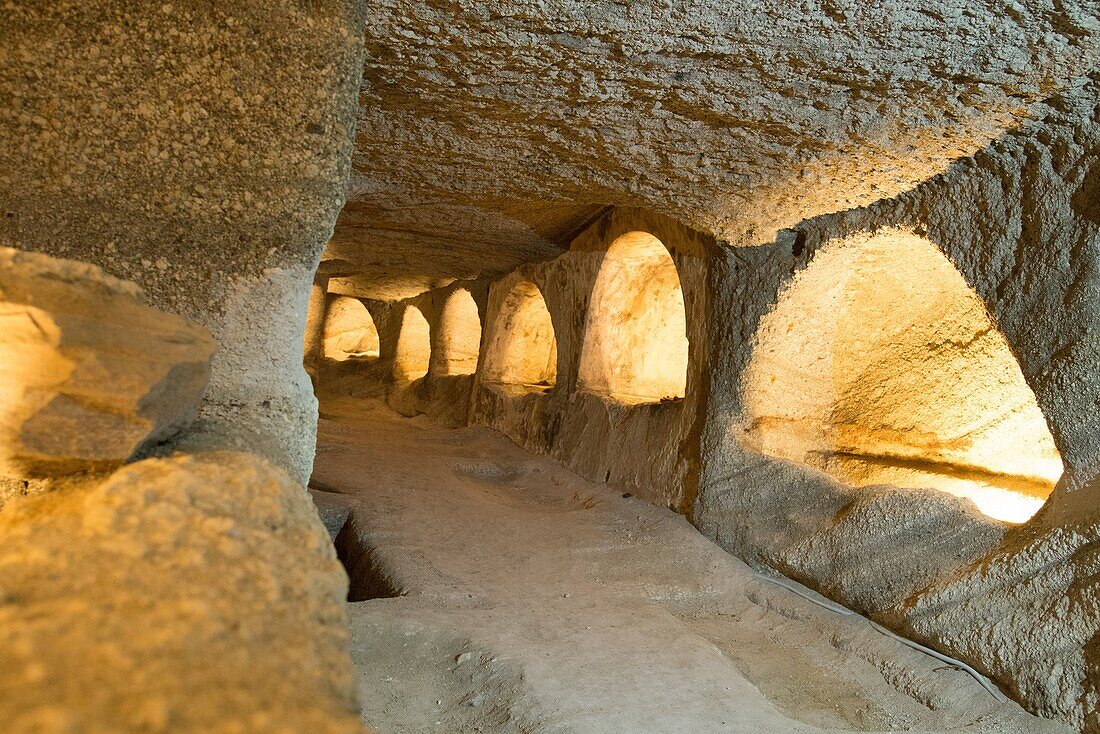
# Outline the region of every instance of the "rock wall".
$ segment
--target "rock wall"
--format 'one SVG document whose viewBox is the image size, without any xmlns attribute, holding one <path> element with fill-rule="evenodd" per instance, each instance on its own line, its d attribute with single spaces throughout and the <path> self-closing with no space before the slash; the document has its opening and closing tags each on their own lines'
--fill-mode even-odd
<svg viewBox="0 0 1100 734">
<path fill-rule="evenodd" d="M 453 300 L 457 296 L 468 299 L 475 312 L 465 317 L 475 321 L 478 329 L 473 356 L 479 361 L 477 349 L 481 342 L 489 284 L 489 280 L 457 281 L 446 287 L 430 290 L 412 298 L 393 302 L 367 301 L 379 332 L 380 354 L 377 360 L 360 360 L 359 364 L 342 368 L 324 359 L 319 384 L 335 391 L 349 394 L 383 396 L 392 408 L 407 416 L 425 414 L 440 424 L 455 427 L 467 425 L 471 389 L 474 379 L 475 364 L 456 369 L 454 360 L 445 359 L 443 355 L 455 355 L 455 328 L 466 329 L 473 325 L 454 320 Z M 427 363 L 427 374 L 411 379 L 401 374 L 397 364 L 398 348 L 405 322 L 406 310 L 414 307 L 426 320 L 429 327 Z"/>
<path fill-rule="evenodd" d="M 493 427 L 534 452 L 551 454 L 584 477 L 629 488 L 652 502 L 682 510 L 692 503 L 697 462 L 696 443 L 698 408 L 703 398 L 706 330 L 706 259 L 714 253 L 714 241 L 669 220 L 637 209 L 615 209 L 604 215 L 573 241 L 570 251 L 551 261 L 529 264 L 493 284 L 489 297 L 481 359 L 484 366 L 495 329 L 504 328 L 498 318 L 506 297 L 518 281 L 533 283 L 541 292 L 556 332 L 556 385 L 546 390 L 528 391 L 509 389 L 486 380 L 484 371 L 479 371 L 472 398 L 471 421 Z M 625 234 L 641 231 L 655 236 L 670 253 L 682 288 L 688 352 L 685 395 L 681 398 L 633 402 L 579 388 L 577 382 L 586 331 L 590 299 L 608 248 Z M 620 328 L 627 331 L 636 325 L 622 321 Z"/>
<path fill-rule="evenodd" d="M 0 96 L 7 100 L 0 112 L 0 162 L 0 244 L 93 262 L 112 274 L 141 284 L 153 305 L 197 321 L 212 331 L 220 347 L 200 415 L 202 433 L 190 433 L 190 447 L 236 447 L 262 453 L 303 481 L 310 475 L 317 407 L 302 367 L 301 340 L 312 273 L 342 204 L 349 167 L 363 57 L 363 8 L 352 1 L 209 4 L 167 3 L 145 6 L 65 1 L 10 3 L 0 38 Z"/>
<path fill-rule="evenodd" d="M 204 328 L 145 304 L 137 285 L 108 276 L 95 266 L 6 248 L 0 250 L 0 374 L 4 378 L 0 406 L 0 667 L 0 730 L 14 734 L 67 732 L 360 731 L 355 700 L 355 683 L 347 650 L 346 575 L 302 485 L 258 455 L 232 452 L 206 452 L 162 458 L 141 458 L 168 450 L 165 442 L 189 430 L 209 376 L 214 340 Z"/>
<path fill-rule="evenodd" d="M 138 455 L 150 453 L 191 425 L 209 378 L 214 342 L 207 330 L 144 304 L 144 296 L 133 284 L 107 276 L 95 266 L 0 247 L 0 320 L 4 331 L 0 346 L 0 477 L 8 480 L 45 479 L 53 476 L 110 470 Z"/>
<path fill-rule="evenodd" d="M 318 389 L 356 395 L 385 395 L 389 405 L 406 416 L 424 414 L 445 425 L 457 426 L 472 422 L 494 427 L 528 450 L 552 455 L 585 477 L 626 487 L 654 502 L 687 512 L 693 501 L 698 465 L 697 447 L 705 361 L 706 261 L 715 251 L 715 241 L 665 218 L 640 209 L 610 209 L 573 240 L 569 251 L 555 259 L 526 265 L 500 280 L 459 281 L 401 301 L 367 301 L 380 335 L 380 359 L 340 365 L 319 361 Z M 681 378 L 687 377 L 684 395 L 641 400 L 605 394 L 578 384 L 590 299 L 609 247 L 625 235 L 637 232 L 649 233 L 668 251 L 682 295 L 681 308 L 688 353 Z M 516 326 L 500 316 L 514 287 L 521 283 L 537 290 L 548 311 L 554 339 L 554 385 L 513 386 L 500 384 L 492 366 L 501 335 Z M 477 369 L 473 374 L 445 374 L 440 356 L 455 336 L 444 315 L 456 291 L 467 290 L 477 306 L 482 328 Z M 416 307 L 431 326 L 429 373 L 417 379 L 403 379 L 394 368 L 405 315 L 406 308 Z M 609 330 L 647 330 L 655 324 L 628 324 L 627 310 L 610 314 L 620 321 Z M 658 366 L 671 358 L 680 344 L 659 344 L 650 356 Z M 621 296 L 629 307 L 635 294 L 614 293 L 610 300 Z M 604 344 L 593 344 L 589 350 L 600 353 Z M 614 361 L 621 354 L 596 355 Z M 522 359 L 518 351 L 507 359 Z"/>
<path fill-rule="evenodd" d="M 707 534 L 750 563 L 776 568 L 940 650 L 961 657 L 990 674 L 1031 710 L 1097 732 L 1096 641 L 1100 628 L 1100 601 L 1095 582 L 1095 539 L 1100 520 L 1097 406 L 1098 341 L 1093 326 L 1100 303 L 1098 202 L 1093 181 L 1100 158 L 1100 95 L 1095 81 L 1050 102 L 1044 115 L 906 194 L 864 208 L 805 221 L 768 246 L 727 250 L 712 266 L 709 394 L 702 443 L 702 468 L 694 521 Z M 844 486 L 805 465 L 757 454 L 744 442 L 745 373 L 757 348 L 757 329 L 785 286 L 832 241 L 885 228 L 902 228 L 934 242 L 951 261 L 980 298 L 1014 354 L 1053 435 L 1066 470 L 1038 516 L 1022 526 L 1003 525 L 977 513 L 973 505 L 936 491 Z"/>
</svg>

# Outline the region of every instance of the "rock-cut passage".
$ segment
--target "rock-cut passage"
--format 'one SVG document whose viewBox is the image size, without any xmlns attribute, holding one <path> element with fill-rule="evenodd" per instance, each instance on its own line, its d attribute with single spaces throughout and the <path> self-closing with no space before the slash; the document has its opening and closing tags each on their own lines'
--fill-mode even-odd
<svg viewBox="0 0 1100 734">
<path fill-rule="evenodd" d="M 530 281 L 522 281 L 514 286 L 504 297 L 493 325 L 486 351 L 483 381 L 498 389 L 511 392 L 538 392 L 554 387 L 556 383 L 557 344 L 552 320 L 541 291 Z"/>
<path fill-rule="evenodd" d="M 424 377 L 428 372 L 431 351 L 430 338 L 430 327 L 422 312 L 416 306 L 408 305 L 403 312 L 401 326 L 397 341 L 394 360 L 394 374 L 397 379 L 410 381 Z"/>
<path fill-rule="evenodd" d="M 325 358 L 337 361 L 343 361 L 356 358 L 375 358 L 379 356 L 379 336 L 374 322 L 365 305 L 359 299 L 343 296 L 335 297 L 329 307 L 325 319 L 323 335 L 323 353 Z"/>
<path fill-rule="evenodd" d="M 763 453 L 809 464 L 846 483 L 858 486 L 877 484 L 933 488 L 970 499 L 988 516 L 1011 522 L 1025 522 L 1040 508 L 1062 473 L 1062 462 L 1044 418 L 1012 352 L 980 300 L 934 243 L 908 232 L 886 231 L 872 235 L 862 234 L 826 245 L 780 295 L 774 309 L 761 320 L 753 356 L 742 387 L 747 445 Z"/>
<path fill-rule="evenodd" d="M 879 632 L 857 614 L 843 614 L 805 588 L 775 586 L 703 537 L 682 517 L 605 485 L 586 481 L 547 458 L 532 456 L 487 428 L 445 429 L 399 418 L 377 402 L 324 395 L 314 492 L 350 566 L 352 581 L 351 650 L 358 672 L 362 721 L 378 732 L 472 734 L 834 734 L 842 731 L 992 734 L 1068 734 L 1070 728 L 1028 715 L 1013 703 L 1000 702 L 965 673 Z M 371 471 L 363 472 L 363 456 L 370 456 Z"/>
<path fill-rule="evenodd" d="M 581 388 L 623 403 L 655 402 L 685 397 L 688 349 L 684 298 L 676 266 L 664 244 L 653 235 L 638 231 L 628 233 L 615 240 L 606 253 L 596 280 L 587 315 L 578 379 Z"/>
</svg>

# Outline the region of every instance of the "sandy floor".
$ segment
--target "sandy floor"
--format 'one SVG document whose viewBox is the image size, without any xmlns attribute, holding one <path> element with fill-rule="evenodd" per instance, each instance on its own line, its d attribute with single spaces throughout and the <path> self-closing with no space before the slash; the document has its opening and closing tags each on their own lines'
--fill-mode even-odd
<svg viewBox="0 0 1100 734">
<path fill-rule="evenodd" d="M 1030 734 L 1070 730 L 1028 715 L 1013 704 L 1001 704 L 964 673 L 874 631 L 863 617 L 839 615 L 759 578 L 747 566 L 703 538 L 683 518 L 572 474 L 545 457 L 532 457 L 493 432 L 479 428 L 446 430 L 396 416 L 378 403 L 343 399 L 323 400 L 313 490 L 352 577 L 352 626 L 352 654 L 358 667 L 363 721 L 381 734 L 435 732 L 580 733 L 904 731 Z"/>
</svg>

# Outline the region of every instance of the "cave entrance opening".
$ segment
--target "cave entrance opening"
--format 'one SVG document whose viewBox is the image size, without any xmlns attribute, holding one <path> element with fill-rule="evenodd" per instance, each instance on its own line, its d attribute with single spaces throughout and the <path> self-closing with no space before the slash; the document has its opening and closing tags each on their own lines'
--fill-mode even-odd
<svg viewBox="0 0 1100 734">
<path fill-rule="evenodd" d="M 374 322 L 366 306 L 359 299 L 343 296 L 336 296 L 328 307 L 324 324 L 322 342 L 323 356 L 327 359 L 340 362 L 352 359 L 370 359 L 379 357 L 379 336 Z"/>
<path fill-rule="evenodd" d="M 936 489 L 972 500 L 985 515 L 1009 522 L 1025 522 L 1042 506 L 1063 471 L 1062 462 L 1044 417 L 1011 349 L 980 300 L 957 270 L 931 241 L 912 233 L 894 230 L 863 234 L 826 244 L 780 294 L 774 309 L 761 320 L 752 357 L 741 388 L 746 444 L 762 453 L 807 464 L 850 486 L 881 484 Z"/>
<path fill-rule="evenodd" d="M 633 404 L 671 401 L 685 397 L 688 365 L 688 345 L 684 296 L 676 266 L 666 246 L 656 237 L 646 232 L 637 231 L 622 235 L 613 242 L 606 252 L 596 279 L 587 314 L 578 377 L 578 388 L 619 402 Z"/>
<path fill-rule="evenodd" d="M 512 287 L 501 303 L 486 349 L 483 382 L 506 392 L 543 392 L 555 387 L 557 378 L 557 343 L 552 319 L 542 293 L 534 283 L 523 280 Z"/>
</svg>

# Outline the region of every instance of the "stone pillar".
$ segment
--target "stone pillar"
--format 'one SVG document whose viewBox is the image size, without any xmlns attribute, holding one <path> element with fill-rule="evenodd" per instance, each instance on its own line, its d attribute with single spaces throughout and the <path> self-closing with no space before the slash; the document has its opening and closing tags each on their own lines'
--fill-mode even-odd
<svg viewBox="0 0 1100 734">
<path fill-rule="evenodd" d="M 302 364 L 302 339 L 313 272 L 341 208 L 350 165 L 363 60 L 363 7 L 349 0 L 309 3 L 286 0 L 224 4 L 162 3 L 140 7 L 100 0 L 60 0 L 54 3 L 14 3 L 6 11 L 0 39 L 0 139 L 10 142 L 0 147 L 0 241 L 14 247 L 95 263 L 113 275 L 139 283 L 153 306 L 188 317 L 210 329 L 218 343 L 210 384 L 188 448 L 232 446 L 266 455 L 304 482 L 311 472 L 316 404 Z"/>
<path fill-rule="evenodd" d="M 321 273 L 316 273 L 310 291 L 305 332 L 304 347 L 304 361 L 307 370 L 312 375 L 316 365 L 323 356 L 323 346 L 324 328 L 328 310 L 329 298 L 327 292 L 329 277 Z"/>
</svg>

